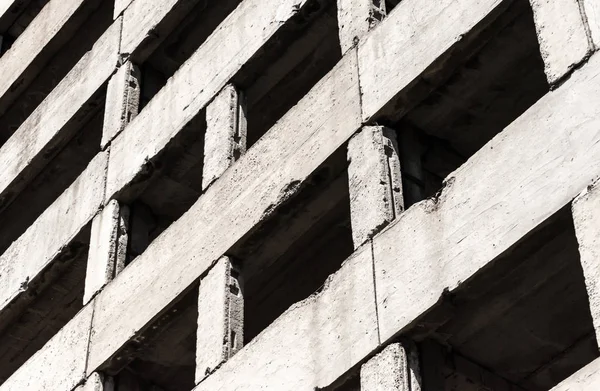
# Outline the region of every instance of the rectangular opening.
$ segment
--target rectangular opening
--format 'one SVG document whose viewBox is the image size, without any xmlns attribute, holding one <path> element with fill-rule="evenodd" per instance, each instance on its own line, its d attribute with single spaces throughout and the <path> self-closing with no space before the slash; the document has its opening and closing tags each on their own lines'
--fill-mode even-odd
<svg viewBox="0 0 600 391">
<path fill-rule="evenodd" d="M 415 97 L 407 98 L 403 104 L 394 101 L 372 120 L 396 130 L 401 153 L 400 157 L 403 168 L 403 185 L 408 191 L 407 206 L 433 195 L 442 187 L 442 180 L 549 91 L 546 79 L 531 8 L 527 0 L 516 0 L 484 29 L 475 36 L 465 37 L 465 46 L 454 59 L 450 58 L 432 74 L 417 82 L 422 84 L 421 91 L 426 90 L 425 98 L 406 110 L 406 104 L 415 101 Z"/>
<path fill-rule="evenodd" d="M 459 370 L 470 367 L 484 368 L 488 378 L 496 377 L 519 390 L 548 390 L 599 356 L 570 208 L 565 207 L 497 259 L 455 290 L 444 295 L 438 306 L 413 324 L 409 333 L 418 340 L 433 340 L 442 347 L 446 356 L 451 355 L 453 364 L 444 370 L 445 390 L 452 390 L 465 381 L 474 382 L 478 378 L 469 370 Z M 498 391 L 511 389 L 482 384 L 479 376 L 480 388 L 457 388 Z"/>
</svg>

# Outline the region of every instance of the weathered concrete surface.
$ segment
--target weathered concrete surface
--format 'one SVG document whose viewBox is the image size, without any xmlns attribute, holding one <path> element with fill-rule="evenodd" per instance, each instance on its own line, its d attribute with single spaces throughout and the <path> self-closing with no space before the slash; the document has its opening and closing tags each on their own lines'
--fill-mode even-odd
<svg viewBox="0 0 600 391">
<path fill-rule="evenodd" d="M 202 185 L 203 191 L 240 157 L 246 151 L 247 131 L 246 108 L 244 94 L 229 83 L 206 108 L 206 117 L 207 127 L 204 148 L 204 160 Z"/>
<path fill-rule="evenodd" d="M 354 247 L 357 248 L 385 227 L 404 210 L 401 174 L 396 137 L 393 130 L 379 126 L 369 126 L 364 128 L 350 139 L 348 146 L 348 159 L 349 163 L 348 172 L 352 232 Z"/>
<path fill-rule="evenodd" d="M 371 245 L 366 245 L 353 254 L 336 273 L 329 277 L 322 290 L 291 307 L 217 371 L 197 386 L 193 391 L 222 391 L 235 390 L 310 391 L 327 386 L 359 362 L 378 345 L 377 320 L 374 302 L 375 296 L 372 273 Z"/>
<path fill-rule="evenodd" d="M 587 189 L 573 201 L 572 208 L 575 229 L 579 247 L 580 259 L 584 274 L 590 305 L 590 310 L 595 328 L 597 341 L 600 341 L 600 190 L 598 187 L 599 183 L 597 183 Z"/>
<path fill-rule="evenodd" d="M 361 391 L 420 391 L 422 388 L 418 353 L 415 345 L 411 345 L 409 350 L 399 343 L 395 343 L 388 346 L 380 353 L 362 365 L 360 372 Z"/>
<path fill-rule="evenodd" d="M 337 0 L 338 20 L 338 24 L 340 45 L 343 53 L 355 46 L 364 35 L 380 21 L 386 16 L 386 6 L 384 1 L 376 0 Z"/>
<path fill-rule="evenodd" d="M 94 373 L 86 379 L 84 384 L 76 388 L 74 391 L 114 391 L 114 385 L 112 379 L 109 378 L 105 380 L 104 376 L 97 373 Z"/>
<path fill-rule="evenodd" d="M 596 48 L 600 48 L 600 3 L 595 0 L 584 0 L 582 1 L 584 13 L 590 30 L 592 41 Z"/>
<path fill-rule="evenodd" d="M 198 325 L 196 349 L 196 367 L 195 380 L 197 384 L 214 371 L 243 347 L 244 339 L 244 301 L 239 270 L 235 270 L 230 257 L 224 256 L 218 260 L 216 264 L 209 272 L 207 276 L 201 279 L 198 302 Z"/>
<path fill-rule="evenodd" d="M 445 187 L 439 196 L 414 205 L 402 214 L 399 220 L 374 239 L 376 279 L 382 340 L 386 340 L 405 328 L 419 316 L 437 303 L 444 291 L 452 291 L 483 267 L 521 239 L 526 234 L 568 203 L 600 174 L 595 168 L 600 161 L 600 109 L 593 102 L 600 90 L 600 57 L 594 55 L 590 61 L 557 90 L 546 95 L 447 178 Z M 523 154 L 523 148 L 531 149 Z"/>
<path fill-rule="evenodd" d="M 0 208 L 7 205 L 18 193 L 55 155 L 58 151 L 87 120 L 90 114 L 94 112 L 93 108 L 86 107 L 86 103 L 90 102 L 117 67 L 121 23 L 118 19 L 96 43 L 91 51 L 87 53 L 69 73 L 46 98 L 3 146 L 0 151 Z"/>
<path fill-rule="evenodd" d="M 443 0 L 432 2 L 424 2 L 420 0 L 403 0 L 390 15 L 359 44 L 358 49 L 361 90 L 363 94 L 363 118 L 366 122 L 399 93 L 407 88 L 432 64 L 443 54 L 459 43 L 464 35 L 472 30 L 474 26 L 501 4 L 503 0 Z"/>
<path fill-rule="evenodd" d="M 107 91 L 101 147 L 103 149 L 124 129 L 127 124 L 133 120 L 139 111 L 141 74 L 139 68 L 131 63 L 130 61 L 126 61 L 112 77 L 109 82 Z"/>
<path fill-rule="evenodd" d="M 113 15 L 114 19 L 117 19 L 133 1 L 134 0 L 114 0 L 114 11 Z"/>
<path fill-rule="evenodd" d="M 85 305 L 109 282 L 115 277 L 117 270 L 122 270 L 125 262 L 128 244 L 129 207 L 125 206 L 120 206 L 116 200 L 111 200 L 100 213 L 96 215 L 92 221 L 90 243 L 87 265 L 83 303 Z"/>
<path fill-rule="evenodd" d="M 41 349 L 20 368 L 4 383 L 0 387 L 0 391 L 38 391 L 42 390 L 65 391 L 71 391 L 81 382 L 85 379 L 86 356 L 93 312 L 93 302 L 82 310 Z"/>
<path fill-rule="evenodd" d="M 600 387 L 600 359 L 596 359 L 574 374 L 553 388 L 551 391 L 597 391 Z"/>
<path fill-rule="evenodd" d="M 360 126 L 360 99 L 355 55 L 350 55 L 345 58 L 264 136 L 210 187 L 190 209 L 151 244 L 149 248 L 130 265 L 97 296 L 98 304 L 94 322 L 90 355 L 90 373 L 104 363 L 153 319 L 157 313 L 163 310 L 245 234 L 276 211 L 277 207 L 293 196 L 301 184 L 319 165 L 345 142 Z M 148 302 L 149 295 L 156 299 Z"/>
<path fill-rule="evenodd" d="M 177 133 L 207 105 L 241 67 L 246 62 L 294 15 L 300 11 L 306 0 L 245 0 L 223 21 L 217 29 L 183 66 L 176 73 L 123 132 L 113 142 L 109 167 L 109 176 L 107 188 L 107 198 L 112 197 L 131 182 L 137 175 L 143 172 L 146 162 L 156 156 Z M 127 47 L 121 49 L 126 52 Z"/>
<path fill-rule="evenodd" d="M 4 113 L 7 108 L 12 102 L 30 83 L 60 46 L 66 38 L 79 27 L 99 3 L 99 0 L 51 0 L 41 11 L 6 53 L 0 57 L 0 72 L 3 76 L 0 80 L 0 115 Z M 11 0 L 6 0 L 2 3 L 11 3 Z M 6 4 L 9 8 L 15 4 Z"/>
<path fill-rule="evenodd" d="M 75 181 L 51 206 L 47 208 L 22 236 L 13 243 L 0 258 L 0 314 L 11 301 L 28 292 L 28 284 L 40 274 L 61 252 L 92 218 L 102 204 L 107 162 L 107 153 L 99 153 L 85 170 Z"/>
<path fill-rule="evenodd" d="M 545 65 L 545 71 L 549 82 L 551 86 L 561 79 L 571 70 L 591 54 L 593 48 L 589 40 L 578 0 L 530 0 L 533 11 L 541 52 Z"/>
</svg>

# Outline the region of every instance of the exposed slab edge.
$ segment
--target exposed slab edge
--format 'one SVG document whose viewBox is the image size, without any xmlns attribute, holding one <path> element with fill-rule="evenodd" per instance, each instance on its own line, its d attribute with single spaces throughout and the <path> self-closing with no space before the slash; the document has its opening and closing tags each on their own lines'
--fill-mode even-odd
<svg viewBox="0 0 600 391">
<path fill-rule="evenodd" d="M 0 57 L 0 100 L 0 116 L 20 93 L 24 90 L 40 71 L 46 62 L 56 51 L 84 21 L 99 4 L 99 0 L 51 0 L 40 12 L 6 53 Z"/>
<path fill-rule="evenodd" d="M 526 234 L 567 204 L 599 175 L 600 153 L 600 107 L 593 102 L 600 92 L 600 56 L 593 56 L 588 64 L 578 71 L 559 89 L 545 96 L 474 155 L 460 168 L 450 175 L 440 196 L 416 204 L 407 211 L 391 226 L 374 239 L 376 279 L 382 340 L 387 340 L 408 326 L 418 317 L 434 305 L 446 290 L 452 291 L 522 238 Z"/>
<path fill-rule="evenodd" d="M 438 62 L 442 54 L 449 51 L 463 40 L 463 36 L 468 33 L 489 14 L 506 1 L 498 0 L 443 0 L 428 2 L 417 0 L 404 0 L 380 24 L 363 39 L 358 48 L 361 87 L 363 95 L 363 118 L 365 123 L 409 85 L 418 79 L 429 65 Z"/>
<path fill-rule="evenodd" d="M 138 115 L 112 143 L 107 194 L 107 200 L 127 186 L 136 176 L 144 171 L 145 163 L 154 158 L 183 127 L 200 112 L 253 55 L 297 12 L 301 12 L 307 0 L 245 0 L 227 17 L 207 40 L 177 72 Z M 122 47 L 124 52 L 128 51 L 125 40 Z M 127 25 L 127 11 L 125 17 L 125 28 Z M 133 3 L 130 8 L 137 4 Z"/>
<path fill-rule="evenodd" d="M 18 17 L 25 8 L 32 0 L 3 0 L 0 4 L 0 34 L 4 33 L 10 26 Z"/>
<path fill-rule="evenodd" d="M 85 170 L 63 194 L 29 227 L 27 231 L 8 248 L 5 253 L 0 256 L 0 318 L 4 311 L 10 309 L 10 305 L 21 296 L 30 293 L 30 286 L 57 257 L 61 252 L 89 222 L 102 204 L 108 153 L 99 153 Z"/>
<path fill-rule="evenodd" d="M 325 284 L 323 290 L 292 306 L 273 323 L 219 369 L 196 387 L 194 391 L 270 390 L 274 391 L 299 390 L 312 391 L 328 385 L 357 364 L 379 345 L 373 279 L 371 245 L 367 244 L 355 252 Z"/>
<path fill-rule="evenodd" d="M 295 194 L 309 175 L 353 134 L 360 125 L 359 87 L 355 53 L 346 57 L 323 79 L 262 138 L 214 183 L 186 213 L 151 244 L 142 254 L 99 294 L 90 354 L 90 372 L 101 366 L 175 299 L 241 238 L 260 222 L 268 218 L 276 208 Z M 150 296 L 155 298 L 151 301 L 146 300 Z M 122 300 L 125 294 L 127 301 Z"/>
<path fill-rule="evenodd" d="M 600 387 L 600 359 L 596 359 L 586 366 L 550 390 L 552 391 L 597 391 Z"/>
<path fill-rule="evenodd" d="M 85 307 L 42 348 L 37 352 L 4 383 L 0 387 L 0 391 L 37 391 L 41 390 L 70 391 L 85 379 L 86 352 L 88 347 L 93 311 L 93 303 Z"/>
<path fill-rule="evenodd" d="M 0 150 L 0 209 L 6 207 L 38 172 L 53 158 L 58 151 L 89 118 L 90 114 L 95 112 L 95 102 L 91 102 L 116 68 L 119 54 L 119 40 L 122 21 L 117 20 L 96 43 L 90 52 L 86 54 L 26 120 Z"/>
</svg>

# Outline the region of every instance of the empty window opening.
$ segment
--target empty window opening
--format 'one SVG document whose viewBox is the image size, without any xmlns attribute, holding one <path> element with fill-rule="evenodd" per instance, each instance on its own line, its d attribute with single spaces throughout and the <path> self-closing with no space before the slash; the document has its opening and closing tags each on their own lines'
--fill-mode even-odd
<svg viewBox="0 0 600 391">
<path fill-rule="evenodd" d="M 85 169 L 96 154 L 100 152 L 100 142 L 102 131 L 104 98 L 90 107 L 92 118 L 80 127 L 75 127 L 69 131 L 70 135 L 75 134 L 63 147 L 57 146 L 57 151 L 50 151 L 49 154 L 56 153 L 55 157 L 42 167 L 40 171 L 22 191 L 4 208 L 0 212 L 0 218 L 5 224 L 0 225 L 0 254 L 4 252 L 12 242 L 22 235 L 25 231 L 75 180 Z"/>
<path fill-rule="evenodd" d="M 471 37 L 460 58 L 467 59 L 458 66 L 448 70 L 452 61 L 448 61 L 425 83 L 431 92 L 425 99 L 408 111 L 396 108 L 407 105 L 389 105 L 373 120 L 397 130 L 400 147 L 404 186 L 412 189 L 406 207 L 424 198 L 432 196 L 441 188 L 443 179 L 530 107 L 549 90 L 544 71 L 531 8 L 527 0 L 517 0 L 475 37 Z M 436 88 L 429 87 L 433 81 L 442 79 Z"/>
<path fill-rule="evenodd" d="M 265 133 L 321 79 L 333 68 L 341 58 L 341 49 L 338 35 L 337 12 L 336 2 L 328 0 L 310 0 L 286 25 L 282 27 L 240 71 L 233 79 L 233 83 L 245 93 L 247 101 L 248 147 L 252 145 Z"/>
<path fill-rule="evenodd" d="M 350 214 L 346 154 L 345 146 L 329 158 L 302 186 L 292 198 L 277 208 L 271 216 L 238 242 L 228 254 L 239 261 L 242 266 L 242 278 L 245 288 L 244 296 L 245 302 L 244 341 L 248 343 L 293 304 L 306 298 L 320 289 L 328 277 L 339 269 L 342 263 L 353 251 L 352 237 L 350 226 Z"/>
<path fill-rule="evenodd" d="M 85 277 L 90 235 L 90 223 L 76 237 L 39 276 L 28 282 L 25 293 L 9 304 L 10 308 L 0 316 L 0 360 L 2 364 L 0 368 L 0 385 L 4 382 L 22 365 L 41 348 L 82 309 Z"/>
<path fill-rule="evenodd" d="M 112 17 L 114 6 L 114 1 L 101 1 L 99 6 L 91 14 L 87 19 L 82 20 L 83 24 L 77 30 L 73 27 L 58 38 L 59 42 L 53 45 L 48 45 L 49 50 L 53 50 L 53 55 L 43 64 L 36 68 L 39 72 L 28 81 L 29 84 L 25 90 L 13 99 L 7 109 L 0 117 L 0 129 L 4 129 L 0 134 L 0 147 L 4 144 L 43 101 L 52 90 L 56 87 L 78 62 L 92 47 L 113 22 Z M 86 12 L 91 12 L 85 7 Z"/>
<path fill-rule="evenodd" d="M 473 363 L 522 390 L 535 391 L 548 390 L 599 356 L 576 238 L 569 207 L 565 207 L 493 262 L 446 296 L 446 300 L 414 323 L 413 334 L 434 339 L 448 350 Z M 448 378 L 446 390 L 456 389 L 448 385 L 460 380 Z M 487 387 L 491 391 L 504 390 Z"/>
</svg>

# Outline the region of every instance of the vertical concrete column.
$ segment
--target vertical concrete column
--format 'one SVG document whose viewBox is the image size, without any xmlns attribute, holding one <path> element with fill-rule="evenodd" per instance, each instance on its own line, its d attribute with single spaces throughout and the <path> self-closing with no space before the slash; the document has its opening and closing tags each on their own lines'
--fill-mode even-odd
<svg viewBox="0 0 600 391">
<path fill-rule="evenodd" d="M 103 131 L 101 142 L 101 148 L 104 149 L 125 127 L 138 114 L 140 101 L 140 88 L 141 74 L 137 66 L 133 65 L 130 61 L 126 61 L 111 78 L 108 85 L 105 108 Z"/>
<path fill-rule="evenodd" d="M 124 268 L 126 257 L 128 241 L 128 234 L 129 208 L 126 206 L 122 206 L 115 200 L 111 200 L 98 215 L 96 215 L 92 221 L 90 243 L 87 265 L 84 293 L 84 305 L 88 303 L 94 296 Z"/>
<path fill-rule="evenodd" d="M 533 11 L 541 54 L 545 64 L 545 71 L 549 84 L 553 85 L 560 81 L 564 76 L 592 53 L 593 47 L 580 0 L 530 0 Z"/>
<path fill-rule="evenodd" d="M 247 131 L 246 110 L 244 94 L 234 86 L 230 84 L 223 88 L 206 108 L 206 117 L 207 127 L 205 139 L 204 167 L 203 169 L 202 188 L 205 189 L 239 158 L 246 150 Z"/>
<path fill-rule="evenodd" d="M 83 385 L 77 387 L 74 391 L 115 391 L 115 387 L 113 379 L 111 377 L 105 376 L 95 372 L 87 378 Z"/>
<path fill-rule="evenodd" d="M 417 348 L 412 344 L 405 344 L 395 343 L 389 345 L 381 352 L 362 365 L 360 372 L 361 391 L 421 391 L 421 381 Z"/>
<path fill-rule="evenodd" d="M 229 257 L 223 256 L 200 282 L 198 306 L 198 323 L 196 361 L 196 374 L 195 379 L 197 384 L 243 347 L 243 330 L 244 312 L 243 289 L 240 279 L 240 274 Z"/>
<path fill-rule="evenodd" d="M 348 170 L 352 232 L 354 245 L 357 248 L 388 224 L 404 210 L 404 206 L 399 158 L 395 132 L 391 129 L 379 126 L 369 126 L 364 128 L 349 140 L 347 157 L 349 162 Z"/>
<path fill-rule="evenodd" d="M 339 36 L 342 53 L 355 46 L 360 38 L 385 17 L 386 13 L 386 6 L 384 0 L 337 0 Z"/>
<path fill-rule="evenodd" d="M 596 334 L 597 341 L 600 341 L 600 194 L 599 181 L 592 187 L 586 190 L 573 201 L 572 208 L 575 230 L 579 246 L 580 259 L 584 274 L 586 286 L 588 294 L 590 309 Z"/>
</svg>

